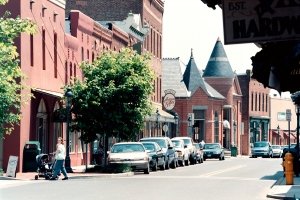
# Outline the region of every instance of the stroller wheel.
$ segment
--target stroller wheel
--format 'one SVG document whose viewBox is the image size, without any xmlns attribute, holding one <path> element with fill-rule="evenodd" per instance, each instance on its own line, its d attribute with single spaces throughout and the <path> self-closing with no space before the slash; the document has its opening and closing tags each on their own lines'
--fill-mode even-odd
<svg viewBox="0 0 300 200">
<path fill-rule="evenodd" d="M 50 176 L 49 175 L 45 175 L 45 179 L 48 180 L 50 179 Z"/>
<path fill-rule="evenodd" d="M 38 180 L 38 175 L 35 175 L 35 180 Z"/>
</svg>

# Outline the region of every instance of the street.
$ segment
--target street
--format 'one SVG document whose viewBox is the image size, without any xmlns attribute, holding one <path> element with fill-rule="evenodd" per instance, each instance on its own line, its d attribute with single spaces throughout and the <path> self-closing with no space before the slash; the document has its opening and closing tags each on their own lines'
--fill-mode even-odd
<svg viewBox="0 0 300 200">
<path fill-rule="evenodd" d="M 71 179 L 67 181 L 58 180 L 58 181 L 35 180 L 13 184 L 6 186 L 1 185 L 1 193 L 0 198 L 5 200 L 26 199 L 34 200 L 71 199 L 76 200 L 89 199 L 106 200 L 110 199 L 135 200 L 151 200 L 155 199 L 174 200 L 190 199 L 245 200 L 260 200 L 267 199 L 266 194 L 270 188 L 282 174 L 281 158 L 261 158 L 235 157 L 233 158 L 226 158 L 225 161 L 213 160 L 206 160 L 203 164 L 192 165 L 164 171 L 150 172 L 149 176 L 142 173 L 137 173 L 133 176 L 125 177 L 106 178 L 102 177 L 88 178 L 81 178 Z"/>
</svg>

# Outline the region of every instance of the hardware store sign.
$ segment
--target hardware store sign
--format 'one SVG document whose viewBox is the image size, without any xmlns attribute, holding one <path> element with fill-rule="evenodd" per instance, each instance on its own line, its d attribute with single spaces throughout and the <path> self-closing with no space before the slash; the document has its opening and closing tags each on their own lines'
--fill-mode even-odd
<svg viewBox="0 0 300 200">
<path fill-rule="evenodd" d="M 247 43 L 271 41 L 288 40 L 300 39 L 300 0 L 223 0 L 223 16 L 225 44 Z"/>
</svg>

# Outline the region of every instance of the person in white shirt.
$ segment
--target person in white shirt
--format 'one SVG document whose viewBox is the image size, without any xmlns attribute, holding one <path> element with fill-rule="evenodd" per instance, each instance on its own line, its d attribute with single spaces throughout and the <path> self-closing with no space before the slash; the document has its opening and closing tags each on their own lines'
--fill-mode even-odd
<svg viewBox="0 0 300 200">
<path fill-rule="evenodd" d="M 61 171 L 64 176 L 65 177 L 61 180 L 68 180 L 68 176 L 64 165 L 66 154 L 66 150 L 64 144 L 63 146 L 63 141 L 61 137 L 58 137 L 56 148 L 55 156 L 55 160 L 54 171 L 53 175 L 50 180 L 57 180 L 58 178 L 58 176 L 57 176 L 60 172 Z"/>
</svg>

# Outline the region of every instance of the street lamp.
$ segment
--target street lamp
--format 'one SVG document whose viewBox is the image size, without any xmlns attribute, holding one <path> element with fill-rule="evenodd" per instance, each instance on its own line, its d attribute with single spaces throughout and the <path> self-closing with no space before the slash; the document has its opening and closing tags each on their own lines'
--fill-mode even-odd
<svg viewBox="0 0 300 200">
<path fill-rule="evenodd" d="M 156 118 L 157 132 L 157 136 L 159 136 L 159 123 L 160 115 L 159 110 L 157 107 L 156 114 Z"/>
<path fill-rule="evenodd" d="M 277 135 L 278 139 L 277 138 L 278 141 L 278 145 L 280 145 L 280 128 L 278 124 L 277 129 L 278 137 Z"/>
<path fill-rule="evenodd" d="M 69 173 L 73 173 L 73 171 L 71 167 L 70 151 L 70 119 L 71 115 L 70 111 L 71 107 L 71 99 L 73 96 L 73 94 L 70 88 L 67 88 L 66 93 L 65 91 L 66 103 L 66 113 L 67 111 L 66 118 L 66 150 L 65 167 L 67 172 Z"/>
<path fill-rule="evenodd" d="M 237 125 L 235 120 L 233 123 L 234 133 L 234 142 L 233 140 L 234 143 L 234 147 L 236 144 L 236 129 Z"/>
<path fill-rule="evenodd" d="M 175 138 L 177 135 L 177 130 L 179 129 L 177 129 L 179 118 L 177 113 L 174 114 L 175 128 Z"/>
</svg>

